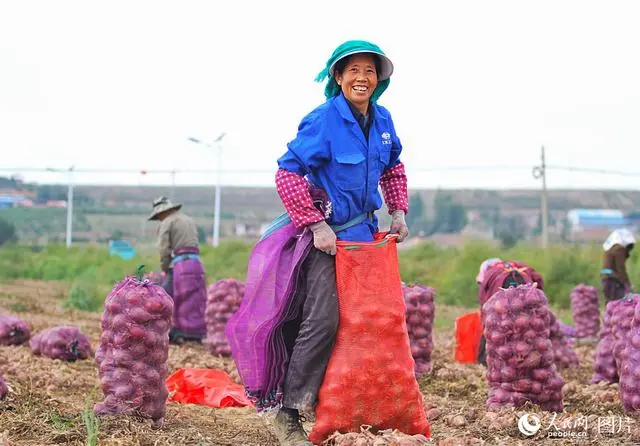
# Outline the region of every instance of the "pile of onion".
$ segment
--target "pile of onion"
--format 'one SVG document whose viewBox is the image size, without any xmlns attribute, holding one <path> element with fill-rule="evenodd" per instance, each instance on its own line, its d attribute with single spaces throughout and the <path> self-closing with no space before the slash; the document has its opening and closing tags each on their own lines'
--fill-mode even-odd
<svg viewBox="0 0 640 446">
<path fill-rule="evenodd" d="M 24 343 L 30 339 L 31 333 L 29 325 L 23 320 L 13 316 L 0 316 L 0 345 L 19 345 Z"/>
<path fill-rule="evenodd" d="M 106 299 L 101 324 L 102 331 L 99 346 L 96 355 L 101 386 L 105 399 L 93 407 L 97 415 L 112 415 L 123 414 L 152 419 L 157 425 L 162 424 L 165 414 L 168 392 L 165 382 L 168 372 L 169 331 L 172 321 L 173 301 L 163 288 L 143 279 L 139 271 L 138 278 L 127 277 L 116 286 Z"/>
<path fill-rule="evenodd" d="M 576 336 L 580 338 L 596 337 L 600 327 L 600 320 L 599 299 L 597 290 L 595 287 L 582 284 L 575 286 L 570 295 L 571 308 L 576 330 Z"/>
<path fill-rule="evenodd" d="M 592 377 L 591 383 L 594 384 L 601 382 L 614 383 L 618 381 L 618 374 L 616 362 L 613 354 L 616 341 L 614 334 L 614 324 L 613 320 L 618 308 L 622 304 L 622 300 L 615 300 L 610 302 L 606 305 L 603 325 L 599 334 L 599 341 L 596 347 L 594 365 L 594 373 Z"/>
<path fill-rule="evenodd" d="M 412 286 L 403 285 L 403 290 L 406 307 L 406 322 L 411 346 L 411 350 L 415 363 L 415 372 L 418 377 L 430 372 L 432 368 L 431 357 L 433 349 L 433 326 L 435 311 L 435 302 L 434 304 L 435 291 L 433 288 L 424 286 L 420 284 L 416 284 Z"/>
<path fill-rule="evenodd" d="M 231 350 L 226 337 L 225 331 L 228 320 L 238 309 L 244 296 L 244 283 L 238 280 L 231 278 L 227 278 L 210 285 L 207 291 L 207 303 L 205 315 L 205 319 L 207 331 L 207 335 L 203 342 L 210 352 L 215 355 L 230 356 Z"/>
<path fill-rule="evenodd" d="M 489 385 L 489 395 L 487 404 L 490 409 L 498 409 L 504 407 L 520 408 L 528 402 L 536 404 L 545 410 L 562 412 L 563 408 L 563 400 L 562 389 L 565 381 L 558 373 L 554 361 L 554 350 L 550 339 L 551 315 L 546 297 L 535 283 L 499 290 L 484 304 L 482 313 L 487 355 L 487 377 Z"/>
<path fill-rule="evenodd" d="M 83 360 L 93 356 L 93 352 L 89 338 L 76 327 L 70 326 L 57 326 L 37 333 L 30 341 L 30 346 L 33 353 L 38 356 L 42 355 L 54 359 L 72 362 L 79 359 Z"/>
</svg>

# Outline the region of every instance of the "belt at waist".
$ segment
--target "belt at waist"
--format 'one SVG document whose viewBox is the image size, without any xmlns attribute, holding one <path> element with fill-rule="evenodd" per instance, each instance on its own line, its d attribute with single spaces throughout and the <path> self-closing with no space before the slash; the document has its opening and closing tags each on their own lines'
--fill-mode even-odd
<svg viewBox="0 0 640 446">
<path fill-rule="evenodd" d="M 171 266 L 172 266 L 181 261 L 193 259 L 195 259 L 199 260 L 200 258 L 201 257 L 197 254 L 189 253 L 185 254 L 181 254 L 173 257 L 171 261 Z"/>
</svg>

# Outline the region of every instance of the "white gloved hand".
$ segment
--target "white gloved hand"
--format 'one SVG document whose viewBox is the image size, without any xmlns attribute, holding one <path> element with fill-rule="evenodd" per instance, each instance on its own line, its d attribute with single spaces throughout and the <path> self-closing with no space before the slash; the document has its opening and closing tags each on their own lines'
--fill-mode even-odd
<svg viewBox="0 0 640 446">
<path fill-rule="evenodd" d="M 398 234 L 397 242 L 399 243 L 403 241 L 409 234 L 409 230 L 407 225 L 405 221 L 405 214 L 403 210 L 397 210 L 392 213 L 392 218 L 390 230 L 390 234 Z"/>
<path fill-rule="evenodd" d="M 309 227 L 313 233 L 314 239 L 314 246 L 319 250 L 327 254 L 334 255 L 336 254 L 336 235 L 329 225 L 324 221 L 320 221 L 309 226 Z"/>
</svg>

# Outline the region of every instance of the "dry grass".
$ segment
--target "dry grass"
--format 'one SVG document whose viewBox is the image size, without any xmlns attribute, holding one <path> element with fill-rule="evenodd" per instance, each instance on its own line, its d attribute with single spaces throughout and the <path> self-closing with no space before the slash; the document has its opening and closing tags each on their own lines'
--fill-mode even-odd
<svg viewBox="0 0 640 446">
<path fill-rule="evenodd" d="M 269 417 L 259 417 L 251 408 L 214 409 L 202 406 L 168 403 L 165 425 L 155 429 L 149 422 L 119 417 L 101 419 L 97 425 L 90 408 L 102 399 L 95 362 L 91 360 L 69 363 L 33 356 L 27 346 L 0 346 L 0 371 L 11 388 L 9 396 L 0 403 L 0 445 L 195 445 L 272 446 L 277 444 L 269 429 Z M 487 390 L 483 367 L 476 365 L 459 365 L 452 360 L 454 344 L 452 322 L 456 316 L 468 310 L 451 307 L 439 307 L 433 373 L 420 382 L 430 418 L 434 443 L 440 445 L 530 444 L 531 440 L 518 432 L 517 419 L 524 411 L 504 410 L 496 413 L 485 410 Z M 595 418 L 610 415 L 625 416 L 619 400 L 616 386 L 590 385 L 593 346 L 578 347 L 581 360 L 580 368 L 561 372 L 567 381 L 565 389 L 565 413 L 555 421 L 558 425 L 564 417 L 591 416 L 588 440 L 579 444 L 622 445 L 640 441 L 640 429 L 634 425 L 630 433 L 598 433 Z M 99 315 L 61 308 L 65 288 L 55 283 L 25 281 L 0 285 L 0 313 L 10 313 L 26 318 L 36 331 L 60 324 L 75 324 L 91 338 L 95 348 L 99 335 Z M 182 367 L 206 367 L 224 369 L 238 380 L 232 360 L 212 357 L 201 345 L 172 347 L 170 353 L 170 373 Z M 575 440 L 545 438 L 551 415 L 529 408 L 542 418 L 543 428 L 533 438 L 542 444 L 556 445 L 575 444 Z M 25 309 L 17 313 L 12 308 Z"/>
</svg>

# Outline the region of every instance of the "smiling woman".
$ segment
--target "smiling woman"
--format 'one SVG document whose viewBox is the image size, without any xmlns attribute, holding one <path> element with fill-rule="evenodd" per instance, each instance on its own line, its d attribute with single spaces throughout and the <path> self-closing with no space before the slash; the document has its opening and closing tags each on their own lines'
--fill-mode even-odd
<svg viewBox="0 0 640 446">
<path fill-rule="evenodd" d="M 409 235 L 404 215 L 408 212 L 407 180 L 400 156 L 402 149 L 390 112 L 376 102 L 388 86 L 393 69 L 393 63 L 378 46 L 366 41 L 347 41 L 336 48 L 315 81 L 321 82 L 327 79 L 325 90 L 326 101 L 304 117 L 298 127 L 298 132 L 278 161 L 276 180 L 277 191 L 288 214 L 272 226 L 256 247 L 249 262 L 247 283 L 258 283 L 246 291 L 242 306 L 229 323 L 227 330 L 233 354 L 242 378 L 257 407 L 281 406 L 274 423 L 281 445 L 311 446 L 301 425 L 298 410 L 313 411 L 336 338 L 339 314 L 336 286 L 336 241 L 371 242 L 380 233 L 375 212 L 381 208 L 384 200 L 392 217 L 390 232 L 397 234 L 397 241 L 401 242 Z M 287 351 L 279 355 L 258 344 L 260 338 L 273 339 L 284 321 L 280 334 Z M 264 270 L 264 255 L 279 260 L 269 271 Z M 282 370 L 282 376 L 268 377 L 269 370 Z M 269 334 L 251 327 L 263 327 L 274 326 Z M 281 304 L 283 312 L 275 314 L 271 310 Z M 273 289 L 297 291 L 273 293 Z M 261 375 L 260 364 L 266 364 Z M 271 366 L 276 360 L 279 367 Z"/>
</svg>

